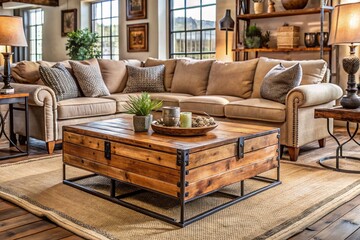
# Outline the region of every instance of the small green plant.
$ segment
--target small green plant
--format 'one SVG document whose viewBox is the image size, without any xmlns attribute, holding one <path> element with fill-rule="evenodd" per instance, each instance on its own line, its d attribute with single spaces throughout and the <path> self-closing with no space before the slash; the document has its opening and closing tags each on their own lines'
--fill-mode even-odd
<svg viewBox="0 0 360 240">
<path fill-rule="evenodd" d="M 125 108 L 129 114 L 134 114 L 137 116 L 145 116 L 150 115 L 151 111 L 159 109 L 162 105 L 162 101 L 156 100 L 151 100 L 150 95 L 146 92 L 142 92 L 140 96 L 133 96 L 129 95 L 128 99 L 128 105 L 125 106 Z"/>
<path fill-rule="evenodd" d="M 67 37 L 68 37 L 67 43 L 66 46 L 66 50 L 68 51 L 67 55 L 70 56 L 71 60 L 85 60 L 93 58 L 97 58 L 101 56 L 98 44 L 98 35 L 99 34 L 90 32 L 88 29 L 82 29 L 84 30 L 79 29 L 79 30 L 68 33 Z"/>
<path fill-rule="evenodd" d="M 247 48 L 259 48 L 263 45 L 261 43 L 262 37 L 262 33 L 261 28 L 257 27 L 256 24 L 255 25 L 249 26 L 247 30 L 246 31 L 245 40 L 245 44 Z"/>
<path fill-rule="evenodd" d="M 264 35 L 262 35 L 262 40 L 261 38 L 262 44 L 262 46 L 267 48 L 269 47 L 270 35 L 271 35 L 270 31 L 266 31 Z"/>
</svg>

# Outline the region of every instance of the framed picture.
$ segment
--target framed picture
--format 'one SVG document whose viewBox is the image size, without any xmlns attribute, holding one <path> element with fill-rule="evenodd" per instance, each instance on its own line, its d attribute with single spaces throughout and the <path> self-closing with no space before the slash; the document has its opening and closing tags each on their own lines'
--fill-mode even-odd
<svg viewBox="0 0 360 240">
<path fill-rule="evenodd" d="M 145 23 L 141 24 L 137 24 L 127 25 L 127 38 L 128 36 L 127 48 L 128 52 L 147 52 L 148 50 L 148 23 Z"/>
<path fill-rule="evenodd" d="M 77 9 L 72 9 L 68 10 L 62 10 L 61 15 L 61 35 L 63 36 L 67 36 L 67 33 L 78 30 L 77 29 Z"/>
<path fill-rule="evenodd" d="M 126 0 L 126 4 L 127 14 L 126 13 L 127 20 L 133 20 L 142 19 L 146 19 L 147 17 L 147 0 Z"/>
</svg>

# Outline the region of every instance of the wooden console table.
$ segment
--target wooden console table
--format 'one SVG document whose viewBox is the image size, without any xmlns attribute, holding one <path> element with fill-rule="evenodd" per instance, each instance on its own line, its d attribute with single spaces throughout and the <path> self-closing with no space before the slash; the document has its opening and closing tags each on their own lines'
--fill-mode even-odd
<svg viewBox="0 0 360 240">
<path fill-rule="evenodd" d="M 360 118 L 360 108 L 354 109 L 345 109 L 341 107 L 335 107 L 333 108 L 315 109 L 315 118 L 327 118 L 327 128 L 329 133 L 335 140 L 338 146 L 336 150 L 336 156 L 325 157 L 319 160 L 319 164 L 323 167 L 341 172 L 352 173 L 356 173 L 360 174 L 360 170 L 353 170 L 345 169 L 340 167 L 340 159 L 346 160 L 347 159 L 356 160 L 360 160 L 360 158 L 349 156 L 344 156 L 342 151 L 344 145 L 351 141 L 353 141 L 360 146 L 360 144 L 355 138 L 359 128 Z M 331 133 L 330 128 L 330 118 L 335 120 L 346 121 L 347 130 L 348 136 L 349 134 L 349 139 L 342 143 L 340 143 L 338 139 Z M 331 159 L 336 159 L 336 166 L 334 167 L 325 164 L 324 162 Z M 353 133 L 351 133 L 350 128 L 350 124 L 351 122 L 356 124 L 356 127 Z"/>
</svg>

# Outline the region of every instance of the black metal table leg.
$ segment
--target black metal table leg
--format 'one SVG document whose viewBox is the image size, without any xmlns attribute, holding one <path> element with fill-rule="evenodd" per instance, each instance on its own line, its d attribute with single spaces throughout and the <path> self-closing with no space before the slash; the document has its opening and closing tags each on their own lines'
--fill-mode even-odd
<svg viewBox="0 0 360 240">
<path fill-rule="evenodd" d="M 318 161 L 320 165 L 324 167 L 325 168 L 333 170 L 340 172 L 351 173 L 360 174 L 360 170 L 353 170 L 345 169 L 340 167 L 340 159 L 347 160 L 360 160 L 358 157 L 346 156 L 343 155 L 343 146 L 351 141 L 353 141 L 359 145 L 360 145 L 354 138 L 356 135 L 359 129 L 359 123 L 356 123 L 356 127 L 353 133 L 351 133 L 350 128 L 350 124 L 347 120 L 347 132 L 349 136 L 349 139 L 342 143 L 340 143 L 338 139 L 331 133 L 330 128 L 330 121 L 331 120 L 327 119 L 327 128 L 328 132 L 330 135 L 336 142 L 338 146 L 336 149 L 336 155 L 322 158 Z M 335 162 L 336 166 L 334 167 L 325 164 L 324 162 L 334 159 L 335 159 Z"/>
</svg>

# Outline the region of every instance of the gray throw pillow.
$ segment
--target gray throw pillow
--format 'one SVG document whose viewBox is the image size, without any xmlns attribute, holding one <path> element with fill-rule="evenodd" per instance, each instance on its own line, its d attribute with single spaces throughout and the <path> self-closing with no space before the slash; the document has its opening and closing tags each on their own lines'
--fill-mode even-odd
<svg viewBox="0 0 360 240">
<path fill-rule="evenodd" d="M 280 103 L 285 104 L 286 94 L 292 89 L 296 87 L 300 84 L 302 77 L 302 69 L 300 64 L 298 63 L 286 69 L 281 63 L 271 69 L 265 76 L 261 86 L 260 93 L 262 98 L 275 101 Z"/>
<path fill-rule="evenodd" d="M 125 88 L 123 92 L 125 93 L 142 92 L 165 92 L 164 82 L 165 66 L 161 65 L 153 67 L 136 67 L 127 65 L 128 80 Z"/>
<path fill-rule="evenodd" d="M 71 61 L 70 60 L 70 64 L 73 70 L 75 76 L 77 80 L 84 95 L 84 96 L 88 97 L 92 97 L 109 96 L 110 94 L 103 80 L 101 73 L 100 68 L 97 62 L 93 63 L 83 64 L 79 62 Z"/>
<path fill-rule="evenodd" d="M 45 85 L 51 88 L 55 93 L 57 100 L 60 101 L 65 99 L 74 98 L 81 96 L 81 93 L 75 79 L 71 75 L 69 71 L 62 64 L 58 63 L 51 67 L 40 66 L 39 68 L 40 76 Z"/>
</svg>

